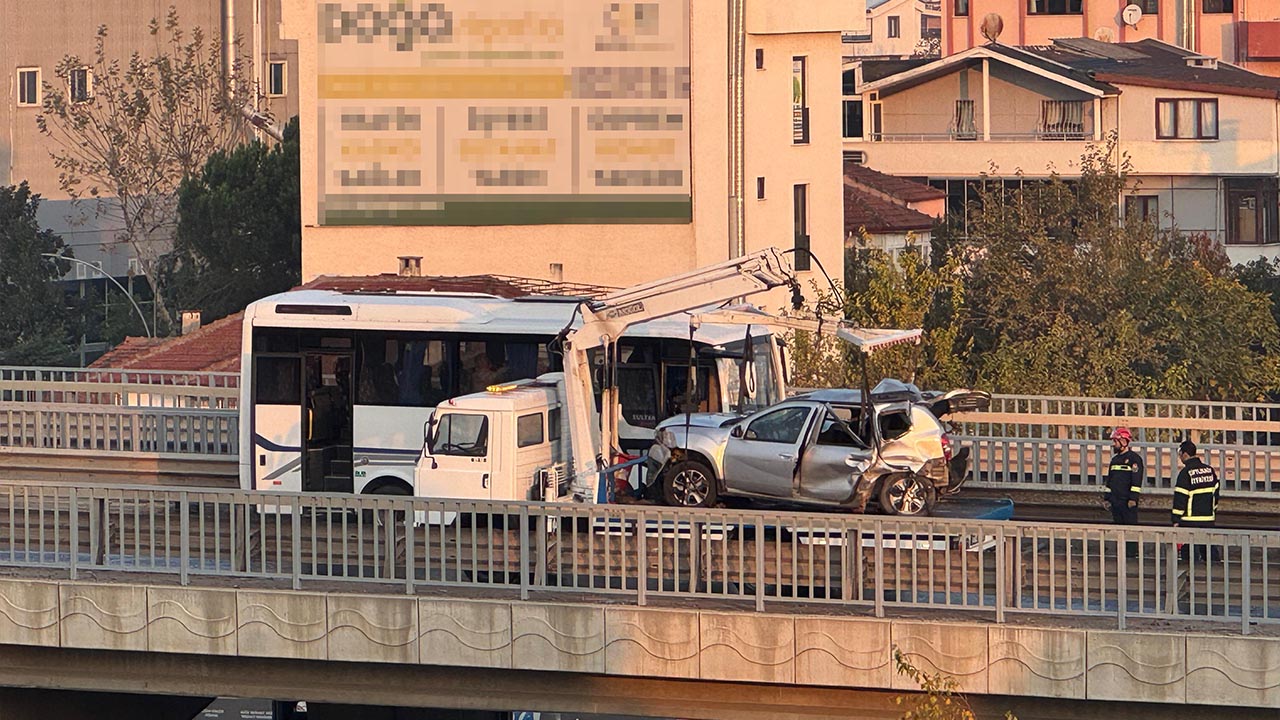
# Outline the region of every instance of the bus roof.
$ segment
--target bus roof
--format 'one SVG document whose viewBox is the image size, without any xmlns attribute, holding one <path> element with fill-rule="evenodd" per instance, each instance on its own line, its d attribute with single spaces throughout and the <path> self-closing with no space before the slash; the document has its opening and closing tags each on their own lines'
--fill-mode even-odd
<svg viewBox="0 0 1280 720">
<path fill-rule="evenodd" d="M 574 316 L 579 299 L 553 296 L 534 296 L 512 299 L 475 293 L 348 293 L 326 290 L 295 290 L 261 299 L 248 306 L 244 317 L 254 327 L 359 329 L 391 331 L 462 332 L 526 335 L 556 335 Z M 683 315 L 637 324 L 627 330 L 626 337 L 689 338 L 689 323 Z M 695 333 L 694 340 L 715 345 L 742 339 L 744 332 L 742 326 L 703 323 Z M 766 335 L 768 330 L 754 326 L 752 335 Z"/>
</svg>

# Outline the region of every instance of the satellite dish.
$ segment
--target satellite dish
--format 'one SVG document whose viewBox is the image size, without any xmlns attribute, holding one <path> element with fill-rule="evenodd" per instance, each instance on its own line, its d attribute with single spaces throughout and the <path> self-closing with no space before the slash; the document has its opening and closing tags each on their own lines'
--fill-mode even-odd
<svg viewBox="0 0 1280 720">
<path fill-rule="evenodd" d="M 1114 42 L 1115 34 L 1111 28 L 1103 26 L 1098 28 L 1094 33 L 1093 38 L 1098 41 L 1106 43 L 1110 43 Z"/>
<path fill-rule="evenodd" d="M 1000 15 L 996 13 L 989 13 L 983 19 L 980 25 L 980 30 L 983 36 L 990 42 L 996 42 L 1003 29 L 1003 21 Z"/>
<path fill-rule="evenodd" d="M 1131 27 L 1136 27 L 1143 16 L 1143 10 L 1139 5 L 1133 4 L 1129 4 L 1121 11 L 1121 17 L 1124 23 Z"/>
</svg>

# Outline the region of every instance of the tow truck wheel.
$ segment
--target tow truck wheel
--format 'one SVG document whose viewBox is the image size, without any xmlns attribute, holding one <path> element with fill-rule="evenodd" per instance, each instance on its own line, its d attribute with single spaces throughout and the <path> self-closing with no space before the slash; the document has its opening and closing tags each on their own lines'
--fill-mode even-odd
<svg viewBox="0 0 1280 720">
<path fill-rule="evenodd" d="M 662 483 L 664 500 L 668 505 L 680 507 L 710 507 L 715 504 L 717 497 L 717 489 L 715 477 L 709 467 L 697 460 L 685 460 L 672 465 L 663 475 Z"/>
<path fill-rule="evenodd" d="M 891 515 L 914 516 L 931 516 L 936 499 L 936 493 L 932 484 L 927 478 L 914 474 L 900 474 L 885 478 L 880 486 L 879 503 L 883 512 Z"/>
</svg>

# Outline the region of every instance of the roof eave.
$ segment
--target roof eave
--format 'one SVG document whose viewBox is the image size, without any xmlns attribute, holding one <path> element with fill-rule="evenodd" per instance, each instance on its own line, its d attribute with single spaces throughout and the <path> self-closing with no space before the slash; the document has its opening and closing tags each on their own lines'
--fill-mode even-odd
<svg viewBox="0 0 1280 720">
<path fill-rule="evenodd" d="M 1269 90 L 1261 88 L 1251 88 L 1227 86 L 1214 83 L 1192 82 L 1122 75 L 1111 73 L 1097 73 L 1097 79 L 1114 84 L 1124 84 L 1144 87 L 1201 92 L 1226 95 L 1261 98 L 1266 99 L 1280 99 L 1280 90 Z"/>
</svg>

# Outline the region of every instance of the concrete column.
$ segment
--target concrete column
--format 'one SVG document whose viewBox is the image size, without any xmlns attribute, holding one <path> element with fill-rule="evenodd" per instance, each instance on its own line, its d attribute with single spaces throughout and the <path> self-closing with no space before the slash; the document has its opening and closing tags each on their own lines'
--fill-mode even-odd
<svg viewBox="0 0 1280 720">
<path fill-rule="evenodd" d="M 103 718 L 146 718 L 150 720 L 191 720 L 208 706 L 213 698 L 32 689 L 26 688 L 0 688 L 0 718 L 7 720 L 48 720 L 53 717 L 62 720 L 95 720 Z"/>
<path fill-rule="evenodd" d="M 983 101 L 982 109 L 983 115 L 983 140 L 988 143 L 991 139 L 990 128 L 990 85 L 989 58 L 983 58 L 982 65 Z"/>
</svg>

